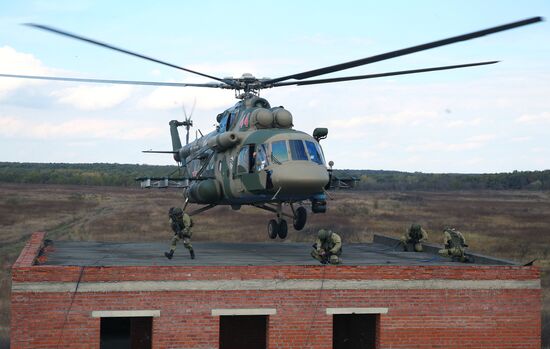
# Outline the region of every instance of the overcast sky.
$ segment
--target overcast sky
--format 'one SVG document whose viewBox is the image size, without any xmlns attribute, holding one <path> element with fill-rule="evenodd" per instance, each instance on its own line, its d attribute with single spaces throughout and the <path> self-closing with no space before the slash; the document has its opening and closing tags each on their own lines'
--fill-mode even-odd
<svg viewBox="0 0 550 349">
<path fill-rule="evenodd" d="M 134 80 L 189 82 L 210 82 L 206 79 L 109 50 L 20 25 L 27 22 L 50 25 L 212 75 L 223 77 L 251 73 L 258 77 L 277 77 L 378 54 L 536 16 L 550 17 L 550 1 L 205 1 L 3 1 L 0 5 L 0 73 Z M 283 105 L 293 113 L 295 128 L 310 133 L 316 127 L 329 127 L 329 137 L 321 142 L 327 159 L 335 161 L 335 168 L 376 169 L 431 172 L 485 173 L 518 170 L 542 170 L 550 168 L 550 23 L 545 22 L 325 76 L 344 76 L 495 60 L 502 61 L 494 65 L 447 71 L 315 86 L 285 87 L 261 92 L 274 105 Z M 143 154 L 144 149 L 170 150 L 168 120 L 183 118 L 182 104 L 190 108 L 196 98 L 195 125 L 204 133 L 212 131 L 217 113 L 236 103 L 232 91 L 191 88 L 177 88 L 28 81 L 0 78 L 0 161 L 39 162 L 100 162 L 174 164 L 170 156 Z"/>
</svg>

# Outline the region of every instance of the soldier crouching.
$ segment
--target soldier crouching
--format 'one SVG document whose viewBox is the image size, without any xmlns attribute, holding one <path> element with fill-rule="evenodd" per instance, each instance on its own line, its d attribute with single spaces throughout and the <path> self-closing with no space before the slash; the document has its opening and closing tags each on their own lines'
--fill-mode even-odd
<svg viewBox="0 0 550 349">
<path fill-rule="evenodd" d="M 311 255 L 313 258 L 319 261 L 323 264 L 340 264 L 342 261 L 340 257 L 342 252 L 342 242 L 341 237 L 337 234 L 329 230 L 321 229 L 318 233 L 318 238 L 313 246 L 314 249 L 312 250 Z"/>
<path fill-rule="evenodd" d="M 428 238 L 427 232 L 418 224 L 412 224 L 405 234 L 405 235 L 401 237 L 401 242 L 405 251 L 409 250 L 408 248 L 409 244 L 413 245 L 414 251 L 417 252 L 423 252 L 422 242 L 427 240 Z"/>
<path fill-rule="evenodd" d="M 464 237 L 461 232 L 453 228 L 448 228 L 444 230 L 444 249 L 438 251 L 438 254 L 445 257 L 450 257 L 454 260 L 460 261 L 465 263 L 470 262 L 470 258 L 465 255 L 465 248 L 469 246 L 467 245 Z"/>
<path fill-rule="evenodd" d="M 178 241 L 183 240 L 184 247 L 189 250 L 190 256 L 191 259 L 195 259 L 195 254 L 192 246 L 190 241 L 192 234 L 191 228 L 193 224 L 191 217 L 180 208 L 171 207 L 169 211 L 169 217 L 171 225 L 172 230 L 174 231 L 174 235 L 171 241 L 171 246 L 170 251 L 164 253 L 168 259 L 172 259 Z"/>
</svg>

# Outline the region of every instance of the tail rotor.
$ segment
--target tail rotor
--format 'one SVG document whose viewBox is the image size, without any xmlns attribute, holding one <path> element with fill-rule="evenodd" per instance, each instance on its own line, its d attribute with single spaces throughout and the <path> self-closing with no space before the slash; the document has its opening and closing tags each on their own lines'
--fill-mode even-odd
<svg viewBox="0 0 550 349">
<path fill-rule="evenodd" d="M 185 126 L 186 130 L 186 145 L 189 144 L 189 132 L 191 127 L 193 126 L 192 115 L 194 111 L 196 104 L 196 99 L 195 99 L 192 106 L 190 113 L 188 114 L 184 104 L 182 106 L 183 111 L 185 118 L 183 122 L 181 122 L 181 126 Z"/>
</svg>

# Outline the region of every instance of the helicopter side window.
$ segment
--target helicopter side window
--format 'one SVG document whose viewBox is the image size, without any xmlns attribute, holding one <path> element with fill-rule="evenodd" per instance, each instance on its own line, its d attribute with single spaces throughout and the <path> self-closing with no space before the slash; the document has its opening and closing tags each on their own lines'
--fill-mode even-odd
<svg viewBox="0 0 550 349">
<path fill-rule="evenodd" d="M 212 178 L 214 177 L 215 161 L 215 157 L 213 156 L 211 156 L 210 160 L 202 175 L 203 177 Z"/>
<path fill-rule="evenodd" d="M 228 130 L 233 129 L 236 125 L 239 119 L 239 113 L 238 111 L 234 111 L 231 115 L 230 117 L 230 121 L 228 121 Z"/>
<path fill-rule="evenodd" d="M 230 114 L 227 117 L 225 127 L 224 126 L 225 130 L 225 131 L 229 131 L 231 125 L 232 117 L 234 115 Z"/>
<path fill-rule="evenodd" d="M 289 144 L 292 158 L 292 160 L 308 160 L 308 158 L 305 150 L 304 145 L 302 140 L 289 140 Z"/>
<path fill-rule="evenodd" d="M 271 147 L 272 152 L 271 153 L 271 160 L 275 163 L 279 164 L 281 163 L 289 160 L 288 156 L 288 152 L 285 139 L 284 140 L 278 141 L 272 142 Z"/>
<path fill-rule="evenodd" d="M 256 156 L 255 160 L 256 170 L 258 172 L 262 170 L 268 165 L 267 150 L 267 144 L 262 144 L 257 146 Z"/>
<path fill-rule="evenodd" d="M 309 159 L 312 161 L 322 165 L 323 161 L 322 157 L 319 152 L 317 146 L 313 142 L 309 141 L 305 141 L 306 147 L 309 154 Z"/>
<path fill-rule="evenodd" d="M 247 173 L 249 169 L 249 162 L 250 164 L 249 157 L 249 147 L 248 145 L 241 148 L 237 160 L 237 164 L 236 173 L 239 174 L 243 173 Z"/>
<path fill-rule="evenodd" d="M 225 132 L 227 129 L 228 124 L 229 120 L 229 116 L 228 115 L 224 113 L 219 124 L 218 132 Z"/>
</svg>

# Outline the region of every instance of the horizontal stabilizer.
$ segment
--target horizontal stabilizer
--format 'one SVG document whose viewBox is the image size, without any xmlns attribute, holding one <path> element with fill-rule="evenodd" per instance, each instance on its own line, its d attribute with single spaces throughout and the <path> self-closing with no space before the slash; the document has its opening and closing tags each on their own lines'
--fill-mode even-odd
<svg viewBox="0 0 550 349">
<path fill-rule="evenodd" d="M 134 180 L 141 182 L 141 189 L 158 188 L 185 188 L 189 186 L 189 179 L 181 177 L 183 178 L 151 177 L 139 177 Z"/>
<path fill-rule="evenodd" d="M 170 154 L 176 154 L 179 152 L 177 151 L 160 151 L 148 150 L 146 151 L 141 151 L 144 153 L 153 153 Z"/>
</svg>

